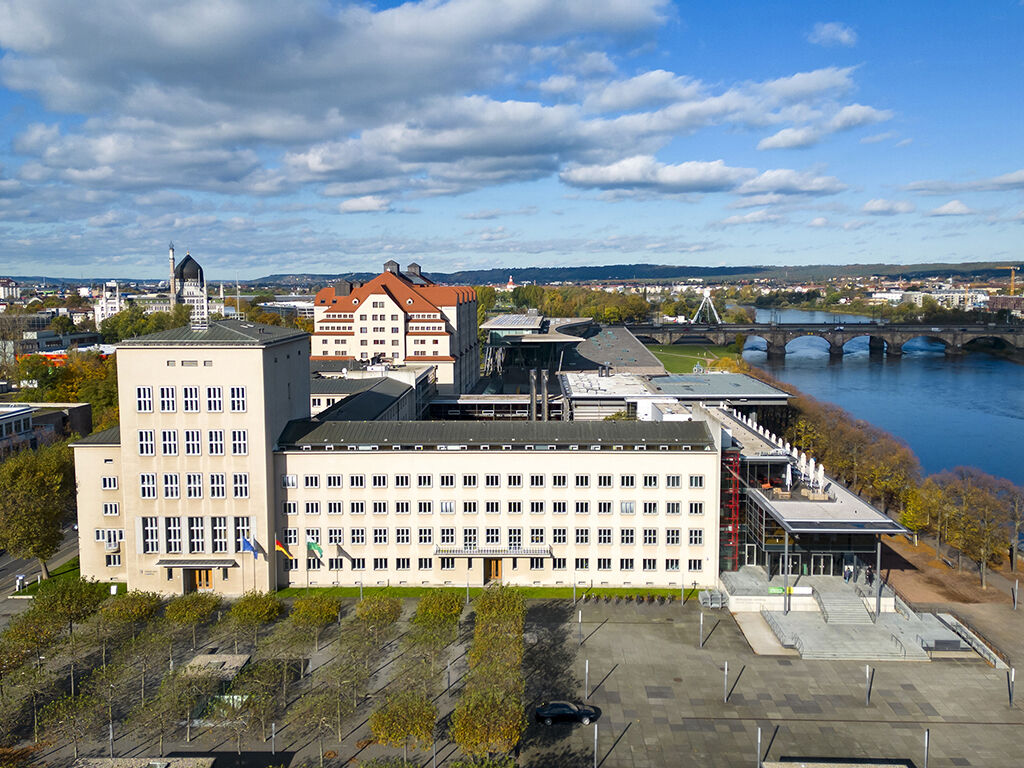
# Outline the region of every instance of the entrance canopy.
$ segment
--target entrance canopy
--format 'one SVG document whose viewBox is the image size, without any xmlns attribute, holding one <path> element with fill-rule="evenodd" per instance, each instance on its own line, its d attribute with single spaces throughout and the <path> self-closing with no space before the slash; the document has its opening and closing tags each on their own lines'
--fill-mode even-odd
<svg viewBox="0 0 1024 768">
<path fill-rule="evenodd" d="M 826 492 L 806 492 L 801 489 L 794 489 L 791 493 L 775 490 L 748 489 L 748 498 L 770 516 L 788 533 L 849 534 L 887 535 L 904 533 L 908 530 L 835 482 L 826 483 Z"/>
<path fill-rule="evenodd" d="M 238 563 L 232 559 L 161 559 L 156 562 L 157 567 L 206 569 L 215 568 L 225 568 L 238 567 Z"/>
</svg>

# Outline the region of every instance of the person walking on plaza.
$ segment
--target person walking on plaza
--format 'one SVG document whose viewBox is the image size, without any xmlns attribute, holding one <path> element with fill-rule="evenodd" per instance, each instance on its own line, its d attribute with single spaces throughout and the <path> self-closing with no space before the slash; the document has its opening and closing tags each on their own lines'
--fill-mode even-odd
<svg viewBox="0 0 1024 768">
<path fill-rule="evenodd" d="M 868 566 L 866 573 L 866 582 L 868 587 L 871 587 L 873 585 L 874 577 L 874 572 L 872 567 Z"/>
</svg>

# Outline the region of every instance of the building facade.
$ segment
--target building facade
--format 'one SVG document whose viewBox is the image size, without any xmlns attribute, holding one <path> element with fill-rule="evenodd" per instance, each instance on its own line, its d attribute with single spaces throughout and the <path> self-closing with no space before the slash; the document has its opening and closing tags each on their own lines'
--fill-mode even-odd
<svg viewBox="0 0 1024 768">
<path fill-rule="evenodd" d="M 717 582 L 721 450 L 719 432 L 703 421 L 669 422 L 518 423 L 337 421 L 310 418 L 309 335 L 240 321 L 222 321 L 203 329 L 180 328 L 126 341 L 117 349 L 121 426 L 80 440 L 75 446 L 82 575 L 167 594 L 209 590 L 228 595 L 295 585 L 480 585 L 496 580 L 514 584 L 655 587 L 707 586 Z"/>
<path fill-rule="evenodd" d="M 438 391 L 447 394 L 470 391 L 479 379 L 480 356 L 477 334 L 477 308 L 475 290 L 464 286 L 438 286 L 423 275 L 418 265 L 412 264 L 402 273 L 397 262 L 387 261 L 382 274 L 364 284 L 342 281 L 317 293 L 314 303 L 314 332 L 312 342 L 313 359 L 356 360 L 388 363 L 393 365 L 428 364 L 436 366 Z"/>
</svg>

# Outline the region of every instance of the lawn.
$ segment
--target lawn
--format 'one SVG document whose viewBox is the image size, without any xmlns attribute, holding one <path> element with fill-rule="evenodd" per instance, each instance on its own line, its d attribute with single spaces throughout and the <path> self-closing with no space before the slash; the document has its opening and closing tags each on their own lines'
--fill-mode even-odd
<svg viewBox="0 0 1024 768">
<path fill-rule="evenodd" d="M 679 598 L 679 589 L 637 588 L 604 588 L 590 589 L 579 586 L 576 595 L 579 600 L 588 594 L 590 598 L 601 597 L 625 597 L 648 596 L 674 598 Z M 573 599 L 573 587 L 519 587 L 518 591 L 527 599 Z M 402 598 L 418 598 L 439 587 L 375 587 L 363 588 L 364 596 L 380 591 L 386 591 L 390 594 Z M 342 587 L 312 587 L 307 591 L 322 593 L 341 598 L 359 598 L 360 592 L 359 587 Z M 283 598 L 301 597 L 307 590 L 301 587 L 290 587 L 278 591 L 278 595 Z M 484 589 L 472 586 L 469 591 L 471 599 L 480 594 Z M 696 595 L 695 590 L 687 589 L 686 600 L 690 599 Z M 448 587 L 464 595 L 466 588 Z"/>
<path fill-rule="evenodd" d="M 722 346 L 699 344 L 677 344 L 675 345 L 647 345 L 647 349 L 651 351 L 665 367 L 669 373 L 690 373 L 697 364 L 706 367 L 711 363 L 721 358 L 736 359 L 742 356 Z"/>
<path fill-rule="evenodd" d="M 50 571 L 50 578 L 40 583 L 32 582 L 27 584 L 26 588 L 14 594 L 25 596 L 26 595 L 34 595 L 43 583 L 66 580 L 75 580 L 80 578 L 80 568 L 79 559 L 77 556 Z M 117 584 L 119 594 L 126 592 L 126 585 L 122 583 Z"/>
</svg>

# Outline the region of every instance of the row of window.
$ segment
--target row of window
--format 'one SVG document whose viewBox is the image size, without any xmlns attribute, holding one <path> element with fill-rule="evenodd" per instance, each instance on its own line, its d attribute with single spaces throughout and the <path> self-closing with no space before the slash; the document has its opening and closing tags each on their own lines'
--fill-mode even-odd
<svg viewBox="0 0 1024 768">
<path fill-rule="evenodd" d="M 349 571 L 367 571 L 367 559 L 360 557 L 349 558 L 339 557 L 327 558 L 327 569 L 333 571 L 343 571 L 346 559 L 350 562 Z M 385 557 L 370 558 L 373 571 L 389 571 L 389 558 Z M 456 567 L 456 557 L 439 557 L 439 563 L 441 571 L 454 571 Z M 613 567 L 613 558 L 595 558 L 596 571 L 610 571 Z M 687 559 L 687 571 L 694 573 L 703 572 L 703 562 L 700 558 Z M 399 571 L 411 570 L 412 558 L 399 556 L 395 561 L 395 569 Z M 416 558 L 418 571 L 431 571 L 434 566 L 432 557 Z M 620 558 L 618 563 L 620 571 L 628 572 L 635 570 L 635 558 Z M 675 572 L 680 571 L 680 558 L 666 558 L 664 562 L 664 571 Z M 646 572 L 658 571 L 656 558 L 644 558 L 640 560 L 642 570 Z M 545 558 L 537 557 L 529 557 L 529 569 L 535 571 L 545 570 Z M 567 558 L 551 558 L 551 569 L 557 571 L 564 571 L 568 569 Z M 307 557 L 306 568 L 311 571 L 318 571 L 322 569 L 323 561 L 316 557 Z M 590 558 L 576 558 L 574 562 L 574 571 L 585 571 L 590 569 Z M 289 571 L 298 569 L 298 559 L 285 559 L 285 570 Z"/>
<path fill-rule="evenodd" d="M 202 499 L 204 495 L 204 477 L 202 473 L 185 473 L 185 499 Z M 181 499 L 181 475 L 177 473 L 162 473 L 162 481 L 163 499 Z M 208 491 L 210 499 L 222 499 L 227 497 L 227 477 L 225 473 L 211 473 L 208 477 Z M 140 478 L 140 495 L 142 499 L 156 499 L 158 495 L 158 475 L 154 473 L 141 473 Z M 249 473 L 232 473 L 232 498 L 239 499 L 249 498 Z"/>
<path fill-rule="evenodd" d="M 503 537 L 509 548 L 522 548 L 524 540 L 524 528 L 510 528 L 503 532 L 497 527 L 484 528 L 482 540 L 476 527 L 463 527 L 461 540 L 463 548 L 494 547 L 501 546 Z M 395 544 L 412 544 L 413 530 L 407 527 L 392 529 L 380 527 L 370 528 L 355 527 L 349 529 L 349 544 L 354 545 L 388 545 L 393 532 Z M 635 528 L 616 529 L 610 528 L 597 528 L 594 540 L 599 545 L 611 545 L 616 538 L 621 545 L 632 545 L 640 542 L 645 545 L 659 545 L 659 529 L 651 528 L 640 529 L 639 537 Z M 534 527 L 526 531 L 530 545 L 546 545 L 548 541 L 546 529 Z M 456 527 L 441 527 L 439 531 L 438 544 L 456 546 Z M 345 528 L 327 528 L 327 545 L 345 545 Z M 416 530 L 416 543 L 423 545 L 434 545 L 434 528 L 422 527 Z M 550 544 L 567 544 L 569 540 L 569 528 L 551 528 Z M 587 545 L 591 543 L 591 528 L 576 528 L 573 533 L 575 545 Z M 689 546 L 700 546 L 704 544 L 704 528 L 690 528 L 687 533 Z M 665 544 L 671 546 L 680 545 L 682 531 L 678 527 L 664 530 Z M 299 528 L 286 528 L 285 533 L 285 545 L 299 546 Z M 305 542 L 321 543 L 321 528 L 305 528 Z"/>
<path fill-rule="evenodd" d="M 348 513 L 355 515 L 365 514 L 368 508 L 375 514 L 388 514 L 392 504 L 384 499 L 370 502 L 358 501 L 348 501 Z M 526 509 L 531 514 L 545 514 L 548 509 L 547 502 L 539 500 L 525 502 L 516 500 L 503 503 L 505 510 L 508 514 L 522 514 Z M 646 501 L 638 503 L 631 500 L 618 502 L 619 514 L 634 515 L 638 507 L 646 515 L 658 515 L 661 508 L 660 502 Z M 554 514 L 568 514 L 570 507 L 577 514 L 585 515 L 590 513 L 592 506 L 590 501 L 571 501 L 558 500 L 550 502 L 550 511 Z M 466 500 L 461 503 L 462 514 L 475 514 L 481 509 L 487 514 L 501 514 L 502 502 L 495 500 L 484 501 Z M 325 507 L 327 514 L 344 514 L 346 503 L 341 501 L 327 501 L 324 505 L 319 501 L 305 501 L 302 508 L 307 515 L 318 515 Z M 455 501 L 446 500 L 436 503 L 440 514 L 455 514 L 457 507 Z M 433 514 L 435 502 L 427 500 L 415 502 L 417 514 Z M 669 501 L 664 504 L 666 515 L 680 515 L 683 508 L 683 502 Z M 594 506 L 598 514 L 612 514 L 615 504 L 611 501 L 597 501 Z M 395 501 L 394 509 L 395 514 L 411 514 L 413 501 Z M 298 501 L 284 501 L 283 512 L 287 515 L 299 514 L 300 509 Z M 690 515 L 703 515 L 704 503 L 700 501 L 690 501 L 687 506 Z"/>
<path fill-rule="evenodd" d="M 178 388 L 174 386 L 159 386 L 154 394 L 153 386 L 137 386 L 136 391 L 137 413 L 154 413 L 155 400 L 161 413 L 172 413 L 178 411 Z M 199 413 L 201 404 L 201 388 L 197 386 L 183 386 L 180 393 L 181 411 L 188 413 Z M 205 391 L 206 412 L 224 412 L 224 388 L 220 386 L 206 386 Z M 229 412 L 245 412 L 247 408 L 246 386 L 233 386 L 228 388 Z"/>
<path fill-rule="evenodd" d="M 547 488 L 548 476 L 541 473 L 526 474 L 505 474 L 504 487 L 511 488 Z M 389 474 L 371 474 L 368 479 L 364 474 L 349 474 L 348 479 L 348 488 L 387 488 L 389 484 Z M 307 474 L 302 476 L 302 488 L 311 489 L 321 488 L 321 474 Z M 456 488 L 457 474 L 439 474 L 437 478 L 437 488 Z M 659 474 L 645 474 L 640 476 L 640 487 L 650 489 L 659 488 Z M 483 476 L 483 488 L 502 488 L 502 474 L 488 474 Z M 570 478 L 569 474 L 551 474 L 550 488 L 568 488 Z M 618 488 L 638 488 L 637 476 L 632 474 L 620 474 L 618 480 Z M 326 488 L 344 488 L 345 476 L 341 474 L 327 474 L 325 480 Z M 416 474 L 416 488 L 434 488 L 435 475 L 431 474 Z M 597 474 L 596 488 L 615 488 L 615 476 L 611 474 Z M 408 488 L 412 486 L 413 476 L 408 474 L 396 474 L 392 481 L 395 488 Z M 281 478 L 282 488 L 299 488 L 299 476 L 295 474 L 283 474 Z M 573 476 L 575 488 L 590 488 L 592 475 L 579 473 Z M 461 479 L 462 488 L 477 488 L 479 480 L 478 474 L 462 474 Z M 682 475 L 671 474 L 664 476 L 665 488 L 682 488 Z M 692 489 L 704 489 L 704 475 L 691 473 L 688 477 L 688 487 Z"/>
<path fill-rule="evenodd" d="M 161 525 L 163 526 L 164 552 L 168 554 L 188 554 L 206 553 L 221 554 L 229 552 L 229 538 L 233 532 L 234 552 L 242 552 L 242 540 L 250 536 L 251 519 L 247 517 L 236 517 L 216 516 L 209 518 L 191 516 L 187 517 L 141 517 L 142 537 L 141 547 L 144 554 L 160 553 Z"/>
<path fill-rule="evenodd" d="M 182 430 L 184 456 L 202 456 L 203 439 L 201 430 L 195 429 Z M 179 452 L 179 435 L 176 429 L 160 429 L 160 438 L 161 456 L 177 456 Z M 206 446 L 208 455 L 215 456 L 225 456 L 225 430 L 221 429 L 207 430 Z M 156 431 L 150 429 L 138 430 L 138 452 L 140 456 L 156 456 Z M 247 429 L 230 430 L 230 441 L 231 455 L 248 455 Z"/>
</svg>

